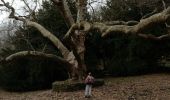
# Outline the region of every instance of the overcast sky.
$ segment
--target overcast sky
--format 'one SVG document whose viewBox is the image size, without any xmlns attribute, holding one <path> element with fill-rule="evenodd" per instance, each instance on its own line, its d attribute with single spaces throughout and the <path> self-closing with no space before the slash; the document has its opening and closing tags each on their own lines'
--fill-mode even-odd
<svg viewBox="0 0 170 100">
<path fill-rule="evenodd" d="M 4 0 L 5 2 L 9 2 L 11 6 L 11 2 L 13 6 L 16 10 L 17 8 L 17 12 L 21 12 L 23 11 L 19 10 L 22 6 L 23 8 L 24 3 L 19 0 L 14 0 L 14 2 L 12 3 L 13 0 Z M 1 21 L 4 20 L 8 19 L 8 15 L 10 14 L 5 11 L 1 11 L 0 18 Z M 2 10 L 4 7 L 1 7 Z M 1 4 L 2 4 L 1 0 L 0 3 Z"/>
<path fill-rule="evenodd" d="M 20 0 L 4 0 L 5 2 L 9 2 L 10 4 L 11 5 L 15 8 L 17 13 L 22 15 L 24 11 L 24 9 L 22 8 L 26 7 L 24 3 Z M 3 12 L 1 11 L 0 14 L 0 21 L 3 21 L 1 20 L 6 21 L 4 20 L 8 19 L 8 15 L 10 14 L 4 11 Z M 96 0 L 98 1 L 94 3 L 92 5 L 94 8 L 97 7 L 99 6 L 95 6 L 97 5 L 95 4 L 100 5 L 106 1 L 107 0 Z M 29 4 L 30 7 L 34 8 L 35 7 L 35 3 L 32 2 L 35 0 L 26 0 Z M 93 0 L 89 0 L 89 2 L 95 1 Z M 2 4 L 1 0 L 0 0 L 0 4 Z M 37 1 L 41 1 L 43 0 L 39 0 Z M 0 7 L 0 9 L 2 9 L 2 7 Z M 96 3 L 98 2 L 99 4 Z M 90 10 L 90 7 L 89 8 Z"/>
<path fill-rule="evenodd" d="M 4 0 L 5 2 L 9 2 L 11 6 L 12 5 L 16 10 L 16 13 L 20 15 L 22 15 L 26 13 L 24 9 L 25 7 L 27 9 L 26 5 L 24 4 L 25 3 L 20 0 Z M 3 22 L 8 20 L 9 18 L 8 19 L 9 13 L 10 12 L 2 11 L 0 13 L 0 21 L 2 22 L 3 20 Z M 34 8 L 36 4 L 32 1 L 36 1 L 34 0 L 26 0 L 26 2 L 28 2 L 30 7 L 33 8 Z M 5 9 L 5 7 L 0 7 L 0 9 Z M 43 0 L 38 0 L 40 2 Z M 2 4 L 1 0 L 0 3 L 1 4 Z"/>
<path fill-rule="evenodd" d="M 23 1 L 19 0 L 4 0 L 5 2 L 9 2 L 11 6 L 12 5 L 16 10 L 16 13 L 20 15 L 22 15 L 26 13 L 24 9 L 25 7 L 26 9 L 25 3 L 24 5 Z M 3 11 L 1 11 L 0 14 L 0 27 L 9 20 L 8 15 L 9 17 L 9 12 Z M 91 5 L 95 8 L 96 7 L 98 7 L 98 5 L 102 5 L 102 3 L 103 3 L 107 0 L 96 0 L 98 1 L 94 3 Z M 28 2 L 30 7 L 33 8 L 35 7 L 35 3 L 32 2 L 36 0 L 26 0 L 26 2 Z M 95 1 L 93 0 L 89 0 L 89 2 Z M 4 7 L 0 7 L 0 9 L 6 8 Z M 2 4 L 1 0 L 0 0 L 0 4 Z M 89 6 L 89 12 L 91 8 Z M 43 0 L 38 0 L 40 2 Z M 99 3 L 97 5 L 97 2 L 101 2 Z"/>
<path fill-rule="evenodd" d="M 4 37 L 6 36 L 8 31 L 7 30 L 11 27 L 10 24 L 11 24 L 10 21 L 14 22 L 16 20 L 9 19 L 8 17 L 10 13 L 8 12 L 9 10 L 7 12 L 6 10 L 8 10 L 4 7 L 0 7 L 0 10 L 1 8 L 0 12 L 0 41 L 6 38 Z M 26 14 L 25 9 L 24 11 L 24 7 L 26 7 L 24 3 L 20 0 L 4 0 L 5 2 L 9 2 L 11 6 L 12 5 L 16 10 L 16 13 L 20 15 L 22 15 Z M 28 5 L 33 8 L 35 7 L 35 3 L 30 3 L 31 2 L 34 0 L 25 0 L 31 4 Z M 0 0 L 0 4 L 2 4 L 1 0 Z M 2 9 L 6 11 L 3 11 L 1 11 L 2 10 Z M 39 1 L 41 0 L 37 0 Z"/>
</svg>

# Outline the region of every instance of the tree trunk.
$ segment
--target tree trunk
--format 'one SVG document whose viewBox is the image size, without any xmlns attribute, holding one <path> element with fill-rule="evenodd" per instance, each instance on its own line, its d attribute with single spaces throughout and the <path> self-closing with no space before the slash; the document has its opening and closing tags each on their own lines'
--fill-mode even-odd
<svg viewBox="0 0 170 100">
<path fill-rule="evenodd" d="M 71 38 L 72 44 L 73 46 L 74 44 L 74 48 L 73 48 L 75 52 L 76 57 L 78 62 L 78 73 L 79 79 L 84 79 L 85 74 L 87 69 L 86 70 L 85 60 L 84 62 L 85 58 L 84 60 L 85 47 L 85 43 L 84 45 L 85 39 L 85 35 L 86 33 L 85 32 L 80 30 L 76 30 L 74 34 L 73 34 Z"/>
<path fill-rule="evenodd" d="M 72 50 L 73 55 L 75 55 L 75 59 L 78 63 L 77 65 L 76 62 L 72 62 L 72 64 L 75 66 L 73 70 L 71 71 L 73 72 L 72 75 L 74 78 L 74 79 L 78 79 L 80 80 L 84 79 L 84 78 L 86 71 L 86 67 L 84 59 L 85 47 L 84 43 L 85 41 L 86 33 L 84 31 L 77 29 L 79 30 L 74 30 L 73 32 L 69 32 L 68 30 L 68 33 L 74 33 L 68 37 L 71 37 L 69 38 L 70 40 L 69 39 L 70 46 Z M 71 14 L 71 12 L 68 7 L 66 0 L 50 0 L 60 9 L 61 13 L 65 19 L 65 21 L 70 25 L 68 26 L 73 26 L 74 24 L 74 20 Z M 76 0 L 77 12 L 77 18 L 76 23 L 81 23 L 79 22 L 85 21 L 85 15 L 87 12 L 87 7 L 86 9 L 87 1 L 88 0 Z M 71 28 L 69 29 L 72 31 Z M 77 26 L 80 27 L 80 26 L 81 25 Z M 64 35 L 67 36 L 67 35 L 68 34 Z"/>
<path fill-rule="evenodd" d="M 73 42 L 75 48 L 76 54 L 74 55 L 79 55 L 75 57 L 77 57 L 78 65 L 78 74 L 79 78 L 78 76 L 79 80 L 85 79 L 84 78 L 86 74 L 87 69 L 86 66 L 84 57 L 85 51 L 85 49 L 86 51 L 85 46 L 86 32 L 82 30 L 80 30 L 80 28 L 79 29 L 74 31 L 74 33 L 71 37 L 71 41 Z M 77 16 L 77 21 L 76 21 L 79 25 L 78 27 L 80 27 L 80 25 L 81 22 L 86 20 L 85 17 L 85 16 L 87 12 L 87 7 L 86 9 L 87 1 L 88 0 L 77 0 L 77 11 L 78 9 Z"/>
</svg>

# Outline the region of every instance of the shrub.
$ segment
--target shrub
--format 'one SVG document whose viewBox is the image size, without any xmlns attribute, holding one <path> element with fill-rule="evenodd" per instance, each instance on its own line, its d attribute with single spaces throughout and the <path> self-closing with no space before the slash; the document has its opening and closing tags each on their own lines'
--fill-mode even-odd
<svg viewBox="0 0 170 100">
<path fill-rule="evenodd" d="M 56 64 L 56 62 L 42 59 L 38 60 L 30 59 L 21 59 L 7 65 L 4 65 L 0 67 L 0 86 L 5 89 L 13 91 L 25 91 L 38 89 L 42 89 L 51 87 L 51 83 L 57 80 L 64 80 L 68 78 L 67 72 L 63 65 Z"/>
</svg>

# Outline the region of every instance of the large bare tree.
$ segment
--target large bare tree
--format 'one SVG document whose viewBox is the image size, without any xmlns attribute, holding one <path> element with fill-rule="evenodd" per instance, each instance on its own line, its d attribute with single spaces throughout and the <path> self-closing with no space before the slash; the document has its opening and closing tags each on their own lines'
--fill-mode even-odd
<svg viewBox="0 0 170 100">
<path fill-rule="evenodd" d="M 7 62 L 20 57 L 27 57 L 32 56 L 49 58 L 56 59 L 56 61 L 64 63 L 67 65 L 68 71 L 70 74 L 70 78 L 73 79 L 77 79 L 82 80 L 87 70 L 86 67 L 84 60 L 85 48 L 85 44 L 84 46 L 86 34 L 93 30 L 98 30 L 101 34 L 102 37 L 106 37 L 116 33 L 124 34 L 129 35 L 136 35 L 145 38 L 149 39 L 160 40 L 166 37 L 169 37 L 170 35 L 169 33 L 165 34 L 163 34 L 160 36 L 156 36 L 152 34 L 144 34 L 145 31 L 150 28 L 155 26 L 156 25 L 164 23 L 166 24 L 167 28 L 169 27 L 167 23 L 166 23 L 170 18 L 170 7 L 164 9 L 162 12 L 151 15 L 141 19 L 140 21 L 130 21 L 126 22 L 122 21 L 116 21 L 102 22 L 104 23 L 98 22 L 88 22 L 85 17 L 87 13 L 87 8 L 88 0 L 75 0 L 75 2 L 77 9 L 77 19 L 74 19 L 67 3 L 67 0 L 50 0 L 56 7 L 56 9 L 59 9 L 68 27 L 70 27 L 67 33 L 65 34 L 64 39 L 68 41 L 69 41 L 71 50 L 70 50 L 54 35 L 44 27 L 38 23 L 32 20 L 34 14 L 34 10 L 31 10 L 28 5 L 27 5 L 30 10 L 30 17 L 21 16 L 17 16 L 14 8 L 8 3 L 3 0 L 1 0 L 3 4 L 0 4 L 0 6 L 4 6 L 10 10 L 11 10 L 9 17 L 10 18 L 20 21 L 22 21 L 25 25 L 33 27 L 37 29 L 42 35 L 50 40 L 61 53 L 63 57 L 64 58 L 58 57 L 52 54 L 48 54 L 36 51 L 24 51 L 13 54 L 3 60 Z"/>
</svg>

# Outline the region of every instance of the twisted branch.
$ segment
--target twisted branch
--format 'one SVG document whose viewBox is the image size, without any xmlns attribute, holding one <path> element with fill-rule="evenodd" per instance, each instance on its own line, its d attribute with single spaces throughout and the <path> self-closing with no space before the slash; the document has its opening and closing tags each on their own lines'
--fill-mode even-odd
<svg viewBox="0 0 170 100">
<path fill-rule="evenodd" d="M 11 62 L 18 59 L 27 58 L 31 58 L 32 57 L 37 58 L 41 58 L 48 59 L 49 61 L 49 59 L 57 62 L 58 63 L 65 64 L 66 65 L 70 65 L 70 63 L 64 59 L 55 55 L 51 54 L 48 54 L 36 51 L 20 51 L 22 52 L 18 52 L 11 55 L 0 61 L 2 63 L 6 63 Z"/>
</svg>

